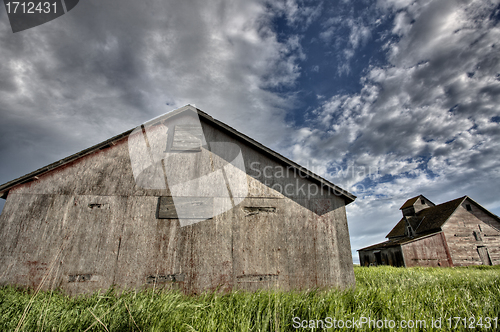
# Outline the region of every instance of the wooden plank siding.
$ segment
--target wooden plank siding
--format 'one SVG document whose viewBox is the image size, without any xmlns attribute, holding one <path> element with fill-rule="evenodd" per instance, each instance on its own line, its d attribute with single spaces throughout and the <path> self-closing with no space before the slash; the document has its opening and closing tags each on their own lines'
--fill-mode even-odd
<svg viewBox="0 0 500 332">
<path fill-rule="evenodd" d="M 422 266 L 425 267 L 445 267 L 452 266 L 452 263 L 447 253 L 445 239 L 441 232 L 408 243 L 402 244 L 402 249 L 406 267 Z"/>
<path fill-rule="evenodd" d="M 294 170 L 285 168 L 283 177 L 272 175 L 267 183 L 256 173 L 283 168 L 283 162 L 261 153 L 250 144 L 220 130 L 207 121 L 202 121 L 203 131 L 207 141 L 230 142 L 238 145 L 244 158 L 247 171 L 248 194 L 240 204 L 230 210 L 196 224 L 180 227 L 178 219 L 158 219 L 158 197 L 171 197 L 170 189 L 145 189 L 137 186 L 132 171 L 126 137 L 103 149 L 95 151 L 39 176 L 37 180 L 17 185 L 10 189 L 0 220 L 0 284 L 15 284 L 37 287 L 45 275 L 50 275 L 42 288 L 59 287 L 71 294 L 91 292 L 115 285 L 121 288 L 153 287 L 155 281 L 162 281 L 155 287 L 176 287 L 187 293 L 198 293 L 205 290 L 254 289 L 261 288 L 302 289 L 320 287 L 348 287 L 355 285 L 344 198 L 327 189 L 312 193 L 293 190 L 284 193 L 277 189 L 290 185 L 308 188 L 312 181 L 294 174 Z M 168 218 L 174 217 L 167 208 L 161 212 Z M 214 200 L 228 198 L 215 196 Z M 202 189 L 200 196 L 206 196 Z M 173 165 L 180 168 L 185 165 Z"/>
<path fill-rule="evenodd" d="M 430 267 L 443 266 L 492 265 L 500 265 L 500 219 L 467 196 L 462 197 L 437 205 L 429 201 L 421 195 L 406 201 L 401 208 L 404 216 L 387 236 L 388 241 L 358 250 L 362 265 L 387 265 L 402 266 L 398 262 L 394 263 L 393 252 L 400 251 L 404 261 L 404 265 L 408 267 L 417 266 L 426 266 Z M 411 224 L 412 232 L 406 231 L 406 227 L 410 228 Z"/>
<path fill-rule="evenodd" d="M 496 265 L 500 264 L 500 223 L 490 215 L 478 207 L 475 203 L 467 198 L 457 209 L 455 212 L 442 227 L 443 231 L 445 235 L 452 259 L 455 266 L 479 265 L 483 264 L 477 248 L 483 246 L 487 248 L 492 264 Z M 467 211 L 467 205 L 471 207 L 471 211 Z"/>
</svg>

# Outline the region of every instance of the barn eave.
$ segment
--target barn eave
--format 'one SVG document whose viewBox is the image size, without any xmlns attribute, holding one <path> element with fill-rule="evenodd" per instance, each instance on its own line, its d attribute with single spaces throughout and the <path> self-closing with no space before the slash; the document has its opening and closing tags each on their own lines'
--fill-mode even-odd
<svg viewBox="0 0 500 332">
<path fill-rule="evenodd" d="M 231 135 L 236 138 L 245 142 L 271 158 L 294 168 L 303 174 L 307 176 L 322 186 L 330 188 L 334 194 L 343 197 L 346 205 L 352 203 L 357 197 L 327 180 L 294 162 L 242 133 L 220 121 L 215 119 L 206 113 L 190 105 L 187 105 L 168 114 L 168 118 L 181 113 L 189 108 L 196 110 L 201 119 Z M 113 146 L 119 141 L 127 137 L 136 128 L 134 128 L 72 155 L 41 168 L 30 173 L 8 182 L 0 186 L 0 198 L 7 198 L 9 190 L 16 186 L 39 179 L 38 177 L 55 169 L 72 162 L 80 158 L 100 150 Z"/>
</svg>

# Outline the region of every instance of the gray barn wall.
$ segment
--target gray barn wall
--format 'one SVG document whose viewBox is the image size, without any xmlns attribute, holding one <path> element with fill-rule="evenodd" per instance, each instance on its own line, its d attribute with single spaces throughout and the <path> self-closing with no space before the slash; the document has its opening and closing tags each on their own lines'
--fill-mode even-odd
<svg viewBox="0 0 500 332">
<path fill-rule="evenodd" d="M 500 223 L 492 217 L 479 208 L 467 198 L 443 226 L 442 228 L 445 235 L 454 266 L 483 265 L 477 249 L 478 245 L 487 247 L 493 265 L 500 265 Z M 474 231 L 480 234 L 481 240 L 479 241 L 475 238 Z M 466 210 L 466 204 L 471 204 L 472 212 Z"/>
<path fill-rule="evenodd" d="M 10 191 L 0 219 L 0 283 L 36 286 L 47 276 L 43 288 L 59 287 L 71 294 L 106 289 L 114 284 L 124 288 L 140 287 L 155 279 L 168 282 L 157 286 L 177 287 L 188 293 L 197 293 L 209 289 L 243 289 L 252 290 L 265 287 L 279 287 L 283 289 L 300 289 L 316 287 L 346 287 L 355 285 L 344 199 L 326 191 L 307 198 L 301 191 L 287 197 L 248 175 L 249 196 L 237 207 L 209 220 L 181 228 L 177 219 L 156 219 L 158 196 L 169 196 L 168 190 L 148 190 L 137 187 L 133 178 L 128 152 L 127 140 L 123 139 L 114 146 L 101 150 L 40 176 L 38 180 L 15 187 Z M 206 137 L 238 144 L 241 148 L 248 171 L 251 162 L 258 161 L 262 167 L 270 164 L 274 169 L 282 164 L 258 152 L 249 145 L 236 140 L 204 122 L 203 126 Z M 308 185 L 311 181 L 299 177 L 271 179 L 273 183 L 287 184 L 291 182 Z M 248 207 L 276 207 L 276 212 L 248 213 Z"/>
</svg>

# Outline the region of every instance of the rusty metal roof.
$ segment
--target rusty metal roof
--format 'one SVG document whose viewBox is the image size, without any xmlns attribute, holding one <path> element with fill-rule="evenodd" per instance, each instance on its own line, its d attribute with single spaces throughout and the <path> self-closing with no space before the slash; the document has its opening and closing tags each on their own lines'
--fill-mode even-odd
<svg viewBox="0 0 500 332">
<path fill-rule="evenodd" d="M 251 138 L 220 121 L 215 119 L 199 109 L 195 108 L 200 118 L 222 130 L 231 136 L 244 141 L 248 143 L 257 150 L 266 155 L 298 170 L 320 184 L 325 186 L 331 188 L 333 192 L 344 198 L 346 205 L 353 202 L 357 197 L 316 174 L 283 156 Z M 94 152 L 116 144 L 116 142 L 125 138 L 136 128 L 134 128 L 93 146 L 30 173 L 8 182 L 0 186 L 0 198 L 6 198 L 10 189 L 17 185 L 36 180 L 38 176 L 46 173 Z M 179 109 L 168 113 L 169 117 L 179 114 L 188 109 L 189 107 L 194 108 L 193 106 L 187 105 Z"/>
</svg>

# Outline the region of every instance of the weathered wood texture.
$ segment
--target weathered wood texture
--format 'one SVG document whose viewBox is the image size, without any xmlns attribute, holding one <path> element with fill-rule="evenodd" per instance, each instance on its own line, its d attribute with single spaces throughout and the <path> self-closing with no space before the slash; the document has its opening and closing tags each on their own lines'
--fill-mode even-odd
<svg viewBox="0 0 500 332">
<path fill-rule="evenodd" d="M 409 210 L 417 206 L 417 210 L 422 211 L 418 215 L 404 219 L 388 234 L 389 241 L 359 250 L 361 265 L 387 265 L 402 266 L 394 258 L 394 254 L 401 248 L 401 256 L 404 260 L 404 266 L 456 266 L 479 265 L 495 265 L 500 264 L 500 224 L 497 217 L 486 210 L 467 196 L 435 206 L 422 196 L 409 199 L 403 206 L 403 215 L 410 215 L 414 213 Z M 416 222 L 423 227 L 424 231 L 413 236 L 402 232 L 399 225 L 406 220 Z M 413 227 L 417 230 L 422 229 L 422 227 Z"/>
<path fill-rule="evenodd" d="M 274 171 L 284 167 L 281 163 L 257 152 L 248 144 L 241 142 L 214 128 L 208 123 L 202 123 L 206 141 L 233 142 L 241 148 L 247 169 L 248 197 L 242 197 L 239 205 L 212 218 L 192 225 L 180 227 L 178 219 L 158 219 L 158 198 L 170 196 L 170 189 L 142 189 L 135 184 L 126 139 L 106 149 L 101 150 L 41 176 L 35 181 L 12 188 L 0 218 L 0 283 L 37 286 L 47 273 L 48 277 L 42 288 L 59 287 L 72 294 L 105 289 L 114 284 L 122 288 L 149 287 L 157 282 L 156 287 L 177 287 L 188 293 L 197 293 L 209 289 L 251 289 L 264 288 L 301 289 L 319 287 L 346 287 L 354 285 L 354 279 L 344 199 L 325 189 L 308 191 L 314 182 L 293 174 L 293 170 L 287 169 L 277 175 Z M 227 197 L 214 195 L 212 190 L 212 198 L 222 206 L 236 202 L 236 197 L 226 203 Z M 258 177 L 257 172 L 272 171 L 270 178 Z M 205 197 L 204 188 L 200 188 L 200 197 Z M 222 160 L 215 158 L 212 167 Z"/>
<path fill-rule="evenodd" d="M 469 200 L 467 198 L 442 227 L 443 231 L 445 235 L 454 266 L 481 265 L 484 263 L 481 259 L 480 255 L 478 251 L 478 247 L 485 247 L 493 265 L 500 265 L 500 223 Z M 467 211 L 467 205 L 471 207 L 471 211 Z"/>
<path fill-rule="evenodd" d="M 176 125 L 175 128 L 172 147 L 172 150 L 184 151 L 188 150 L 193 151 L 198 151 L 201 149 L 203 132 L 202 133 L 202 128 L 198 125 Z"/>
<path fill-rule="evenodd" d="M 402 249 L 406 267 L 422 266 L 425 267 L 444 267 L 451 266 L 451 262 L 447 254 L 445 240 L 441 232 L 430 236 L 419 239 L 415 241 L 403 244 Z"/>
<path fill-rule="evenodd" d="M 419 196 L 419 197 L 415 203 L 413 204 L 414 212 L 417 213 L 422 210 L 430 207 L 435 206 L 435 205 L 424 197 L 423 196 Z"/>
</svg>

